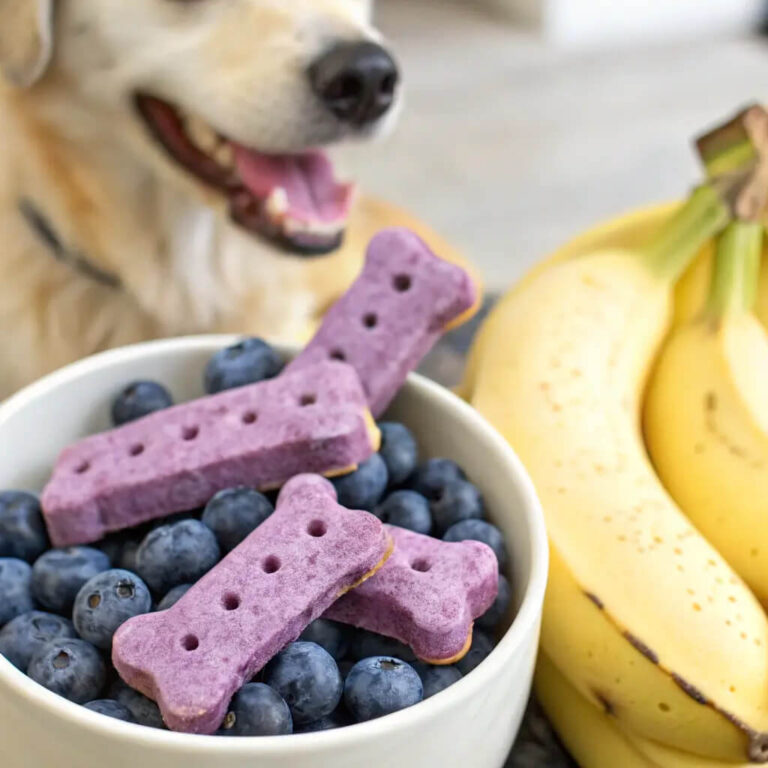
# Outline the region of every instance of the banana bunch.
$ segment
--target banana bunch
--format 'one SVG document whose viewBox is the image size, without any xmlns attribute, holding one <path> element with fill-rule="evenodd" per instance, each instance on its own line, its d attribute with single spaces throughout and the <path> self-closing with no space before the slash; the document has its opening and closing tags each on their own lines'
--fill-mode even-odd
<svg viewBox="0 0 768 768">
<path fill-rule="evenodd" d="M 583 768 L 710 768 L 768 762 L 768 618 L 758 599 L 768 601 L 768 337 L 754 312 L 763 241 L 763 216 L 768 204 L 768 112 L 753 107 L 698 143 L 709 177 L 683 205 L 642 212 L 581 237 L 529 274 L 497 307 L 480 332 L 471 354 L 462 394 L 510 441 L 532 476 L 543 506 L 550 538 L 550 576 L 543 617 L 537 693 L 559 733 Z"/>
</svg>

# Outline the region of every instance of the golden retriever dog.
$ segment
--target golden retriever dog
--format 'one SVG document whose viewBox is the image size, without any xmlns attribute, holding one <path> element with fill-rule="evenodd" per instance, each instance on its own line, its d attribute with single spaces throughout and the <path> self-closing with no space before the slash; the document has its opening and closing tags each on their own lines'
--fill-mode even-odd
<svg viewBox="0 0 768 768">
<path fill-rule="evenodd" d="M 203 332 L 254 333 L 276 341 L 304 341 L 330 303 L 343 292 L 359 270 L 367 238 L 382 225 L 413 225 L 445 254 L 447 247 L 398 210 L 363 198 L 353 202 L 353 187 L 337 180 L 332 163 L 322 148 L 345 140 L 373 138 L 385 131 L 398 114 L 401 86 L 397 63 L 372 24 L 369 0 L 0 0 L 0 309 L 0 398 L 44 373 L 95 351 L 155 337 Z"/>
</svg>

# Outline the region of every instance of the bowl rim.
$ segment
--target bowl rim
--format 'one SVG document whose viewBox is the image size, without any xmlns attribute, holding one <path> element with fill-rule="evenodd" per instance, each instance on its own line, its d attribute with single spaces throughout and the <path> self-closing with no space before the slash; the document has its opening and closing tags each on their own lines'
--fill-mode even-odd
<svg viewBox="0 0 768 768">
<path fill-rule="evenodd" d="M 82 728 L 119 741 L 140 742 L 144 747 L 174 751 L 194 748 L 196 755 L 275 756 L 288 752 L 300 754 L 349 746 L 396 731 L 402 726 L 411 726 L 440 717 L 442 711 L 492 682 L 498 672 L 533 636 L 537 638 L 548 573 L 548 544 L 542 508 L 531 479 L 519 458 L 509 444 L 481 414 L 449 390 L 419 374 L 412 373 L 405 385 L 457 412 L 457 417 L 471 421 L 511 468 L 511 474 L 523 499 L 531 563 L 527 586 L 518 611 L 510 627 L 488 657 L 469 674 L 444 691 L 412 707 L 378 719 L 335 730 L 284 736 L 223 738 L 211 735 L 194 735 L 151 728 L 106 717 L 69 701 L 37 684 L 0 655 L 0 684 L 56 717 Z M 24 388 L 0 405 L 0 435 L 6 422 L 17 412 L 53 390 L 84 376 L 93 375 L 120 362 L 147 356 L 162 356 L 183 351 L 214 351 L 241 340 L 243 335 L 199 335 L 143 342 L 98 353 L 57 370 Z M 282 353 L 291 354 L 294 346 L 275 344 Z"/>
</svg>

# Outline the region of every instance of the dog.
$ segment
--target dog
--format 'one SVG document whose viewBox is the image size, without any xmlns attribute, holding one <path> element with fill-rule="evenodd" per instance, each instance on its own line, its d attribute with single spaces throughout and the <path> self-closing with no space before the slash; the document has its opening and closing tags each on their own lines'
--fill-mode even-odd
<svg viewBox="0 0 768 768">
<path fill-rule="evenodd" d="M 369 0 L 0 0 L 0 285 L 0 398 L 51 370 L 99 350 L 153 338 L 208 332 L 254 333 L 282 343 L 306 341 L 325 309 L 344 291 L 360 269 L 366 241 L 380 226 L 411 225 L 449 259 L 457 255 L 427 228 L 399 210 L 370 199 L 353 200 L 353 187 L 336 180 L 332 163 L 321 148 L 347 140 L 368 140 L 385 133 L 396 119 L 401 101 L 400 75 L 396 61 L 372 23 Z"/>
</svg>

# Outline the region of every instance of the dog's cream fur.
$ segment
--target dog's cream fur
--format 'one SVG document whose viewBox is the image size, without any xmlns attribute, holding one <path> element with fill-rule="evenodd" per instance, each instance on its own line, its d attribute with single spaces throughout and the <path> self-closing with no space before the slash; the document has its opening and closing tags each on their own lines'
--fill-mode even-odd
<svg viewBox="0 0 768 768">
<path fill-rule="evenodd" d="M 167 159 L 134 114 L 130 98 L 135 89 L 146 89 L 199 116 L 230 137 L 265 151 L 292 152 L 346 138 L 310 92 L 305 72 L 309 63 L 333 40 L 378 39 L 369 19 L 368 0 L 0 0 L 0 61 L 7 83 L 0 86 L 0 397 L 45 372 L 101 349 L 154 337 L 213 331 L 255 332 L 276 340 L 302 340 L 325 308 L 344 290 L 359 269 L 366 240 L 380 226 L 394 224 L 419 225 L 389 207 L 363 200 L 358 206 L 343 250 L 330 256 L 310 261 L 288 256 L 231 224 L 219 193 L 204 187 Z M 120 278 L 122 288 L 106 287 L 57 260 L 18 212 L 21 199 L 31 200 L 46 216 L 67 248 L 84 254 L 93 265 Z"/>
</svg>

